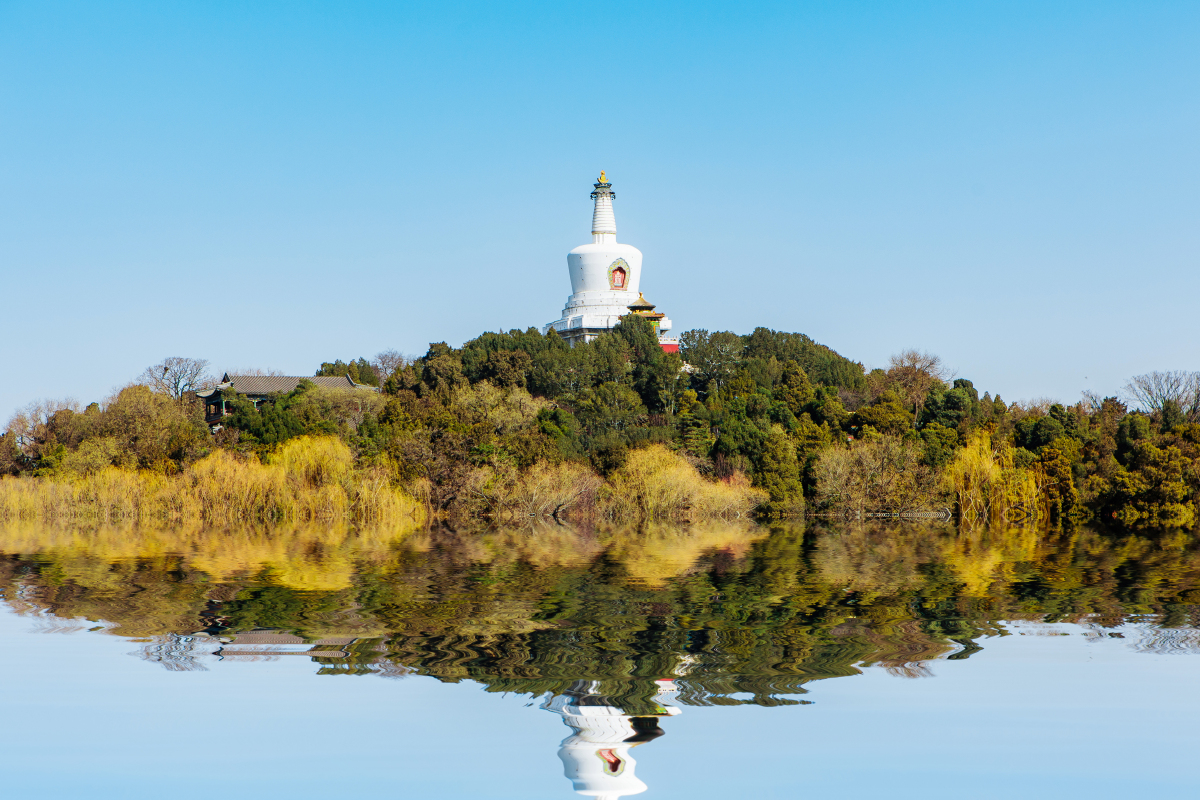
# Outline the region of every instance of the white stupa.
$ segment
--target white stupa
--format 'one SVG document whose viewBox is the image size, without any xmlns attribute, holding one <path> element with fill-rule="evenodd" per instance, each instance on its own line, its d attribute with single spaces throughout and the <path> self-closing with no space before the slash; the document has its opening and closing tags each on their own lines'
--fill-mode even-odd
<svg viewBox="0 0 1200 800">
<path fill-rule="evenodd" d="M 631 313 L 630 306 L 636 306 L 657 325 L 661 343 L 668 352 L 678 350 L 678 341 L 662 336 L 671 326 L 671 320 L 664 315 L 652 313 L 654 306 L 646 302 L 639 291 L 643 253 L 635 247 L 617 242 L 613 200 L 615 195 L 603 171 L 591 194 L 594 204 L 591 243 L 579 246 L 569 252 L 567 258 L 573 293 L 569 297 L 560 318 L 544 327 L 543 332 L 556 331 L 572 344 L 587 341 L 616 326 L 621 317 Z"/>
</svg>

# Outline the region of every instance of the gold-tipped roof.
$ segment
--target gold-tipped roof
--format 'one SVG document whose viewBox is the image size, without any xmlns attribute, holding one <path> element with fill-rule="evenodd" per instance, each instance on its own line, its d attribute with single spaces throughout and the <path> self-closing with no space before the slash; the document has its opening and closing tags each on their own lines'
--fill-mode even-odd
<svg viewBox="0 0 1200 800">
<path fill-rule="evenodd" d="M 652 311 L 656 306 L 645 299 L 642 293 L 639 292 L 638 300 L 628 306 L 627 306 L 631 311 L 640 312 L 647 312 Z"/>
</svg>

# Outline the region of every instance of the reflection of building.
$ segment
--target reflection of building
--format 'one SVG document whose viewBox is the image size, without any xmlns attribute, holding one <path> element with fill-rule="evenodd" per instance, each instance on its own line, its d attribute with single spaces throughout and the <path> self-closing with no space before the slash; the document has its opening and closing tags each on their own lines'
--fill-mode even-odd
<svg viewBox="0 0 1200 800">
<path fill-rule="evenodd" d="M 646 302 L 639 292 L 642 260 L 642 253 L 634 246 L 617 243 L 615 219 L 612 203 L 615 195 L 603 172 L 591 196 L 595 200 L 592 228 L 592 242 L 575 248 L 568 255 L 568 266 L 573 292 L 568 299 L 560 319 L 545 326 L 543 331 L 555 330 L 571 344 L 588 341 L 616 326 L 621 317 L 633 313 L 649 317 L 659 334 L 660 345 L 669 352 L 678 351 L 678 340 L 662 335 L 671 328 L 671 322 L 663 313 L 653 314 L 654 306 Z"/>
<path fill-rule="evenodd" d="M 636 763 L 630 752 L 633 748 L 664 734 L 657 724 L 660 717 L 677 715 L 682 711 L 672 703 L 676 690 L 672 680 L 656 680 L 658 691 L 654 698 L 657 713 L 629 716 L 620 708 L 609 705 L 609 699 L 597 693 L 597 681 L 577 681 L 568 692 L 549 698 L 542 707 L 561 715 L 573 732 L 560 746 L 559 756 L 563 763 L 565 776 L 572 781 L 574 790 L 581 795 L 609 800 L 643 792 L 648 788 L 635 774 Z"/>
<path fill-rule="evenodd" d="M 309 641 L 293 634 L 259 630 L 246 633 L 212 636 L 202 632 L 189 635 L 170 634 L 152 637 L 142 648 L 139 654 L 144 660 L 160 663 L 170 671 L 202 671 L 207 669 L 204 662 L 209 657 L 221 660 L 272 660 L 283 655 L 301 655 L 316 659 L 346 659 L 349 655 L 348 648 L 358 640 L 354 637 L 330 637 Z"/>
</svg>

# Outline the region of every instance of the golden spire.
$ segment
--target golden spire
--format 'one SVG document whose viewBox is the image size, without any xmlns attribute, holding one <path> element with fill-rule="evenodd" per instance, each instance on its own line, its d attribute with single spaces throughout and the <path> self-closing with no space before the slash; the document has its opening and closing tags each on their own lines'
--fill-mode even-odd
<svg viewBox="0 0 1200 800">
<path fill-rule="evenodd" d="M 600 174 L 599 182 L 601 183 L 605 183 L 606 181 L 606 175 L 604 170 L 602 170 Z"/>
</svg>

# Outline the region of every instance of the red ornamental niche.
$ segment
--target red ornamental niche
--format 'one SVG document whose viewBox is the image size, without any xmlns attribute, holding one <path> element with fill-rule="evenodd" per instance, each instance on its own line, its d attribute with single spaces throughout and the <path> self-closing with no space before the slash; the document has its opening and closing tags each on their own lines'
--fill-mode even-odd
<svg viewBox="0 0 1200 800">
<path fill-rule="evenodd" d="M 618 259 L 609 267 L 609 276 L 610 288 L 614 290 L 622 290 L 626 289 L 628 277 L 627 264 L 624 259 Z"/>
</svg>

